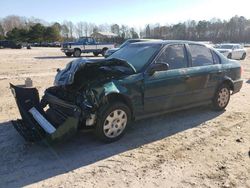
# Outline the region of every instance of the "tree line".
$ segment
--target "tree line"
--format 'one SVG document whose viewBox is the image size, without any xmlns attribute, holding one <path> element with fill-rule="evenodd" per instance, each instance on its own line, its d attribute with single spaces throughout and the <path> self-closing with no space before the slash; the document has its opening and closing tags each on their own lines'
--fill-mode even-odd
<svg viewBox="0 0 250 188">
<path fill-rule="evenodd" d="M 126 25 L 110 24 L 105 24 L 95 25 L 97 24 L 82 21 L 74 24 L 72 21 L 65 21 L 61 23 L 56 22 L 54 23 L 48 23 L 42 20 L 34 18 L 28 18 L 12 15 L 4 18 L 0 19 L 0 40 L 3 39 L 12 40 L 20 42 L 44 42 L 67 41 L 73 40 L 78 37 L 89 36 L 95 32 L 111 32 L 117 34 L 117 40 L 121 42 L 126 39 L 131 38 L 150 38 L 174 40 L 184 40 L 207 41 L 211 41 L 216 43 L 221 42 L 250 42 L 250 20 L 242 16 L 235 16 L 228 20 L 212 19 L 208 21 L 204 20 L 199 21 L 191 20 L 170 25 L 150 24 L 141 29 L 130 27 Z"/>
</svg>

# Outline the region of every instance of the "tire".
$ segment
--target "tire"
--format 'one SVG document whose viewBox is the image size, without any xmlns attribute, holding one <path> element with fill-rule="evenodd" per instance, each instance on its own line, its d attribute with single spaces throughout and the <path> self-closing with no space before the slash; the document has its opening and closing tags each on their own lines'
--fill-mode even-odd
<svg viewBox="0 0 250 188">
<path fill-rule="evenodd" d="M 81 50 L 77 49 L 75 49 L 73 53 L 73 56 L 76 57 L 80 57 L 81 55 Z"/>
<path fill-rule="evenodd" d="M 71 57 L 72 55 L 72 53 L 68 52 L 64 54 L 68 57 Z"/>
<path fill-rule="evenodd" d="M 229 102 L 231 93 L 230 92 L 230 88 L 228 84 L 222 84 L 217 90 L 213 98 L 213 103 L 212 101 L 213 109 L 217 111 L 221 111 L 225 109 Z"/>
<path fill-rule="evenodd" d="M 113 103 L 107 104 L 100 108 L 99 112 L 98 113 L 96 125 L 94 132 L 97 138 L 103 141 L 108 143 L 116 141 L 120 139 L 125 133 L 130 121 L 131 117 L 131 112 L 128 106 L 123 103 L 119 102 L 115 102 Z"/>
<path fill-rule="evenodd" d="M 241 56 L 241 60 L 244 60 L 246 57 L 246 53 L 243 53 L 242 58 Z"/>
<path fill-rule="evenodd" d="M 93 52 L 94 57 L 95 56 L 98 56 L 100 54 L 97 52 Z"/>
<path fill-rule="evenodd" d="M 232 59 L 232 53 L 229 53 L 227 57 L 228 59 Z"/>
<path fill-rule="evenodd" d="M 104 58 L 106 51 L 109 49 L 106 48 L 104 48 L 101 53 Z"/>
</svg>

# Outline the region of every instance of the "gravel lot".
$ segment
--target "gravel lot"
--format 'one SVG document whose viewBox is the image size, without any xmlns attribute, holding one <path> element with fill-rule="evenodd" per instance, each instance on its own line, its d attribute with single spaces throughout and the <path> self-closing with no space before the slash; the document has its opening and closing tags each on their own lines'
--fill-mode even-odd
<svg viewBox="0 0 250 188">
<path fill-rule="evenodd" d="M 169 114 L 151 119 L 144 120 L 134 123 L 123 138 L 117 142 L 109 144 L 104 144 L 94 139 L 93 135 L 86 133 L 80 133 L 74 138 L 70 142 L 51 147 L 26 143 L 12 127 L 10 120 L 18 118 L 19 114 L 16 105 L 9 88 L 9 83 L 23 84 L 26 77 L 31 77 L 34 84 L 42 94 L 44 90 L 53 83 L 53 79 L 57 68 L 63 68 L 72 58 L 65 57 L 58 48 L 34 48 L 30 50 L 23 49 L 17 50 L 4 49 L 0 51 L 0 155 L 0 187 L 18 187 L 22 186 L 37 187 L 145 187 L 250 187 L 250 81 L 250 56 L 241 62 L 244 70 L 243 76 L 244 84 L 241 92 L 232 96 L 228 108 L 223 112 L 214 112 L 208 107 L 201 107 Z M 247 53 L 250 54 L 250 48 Z"/>
</svg>

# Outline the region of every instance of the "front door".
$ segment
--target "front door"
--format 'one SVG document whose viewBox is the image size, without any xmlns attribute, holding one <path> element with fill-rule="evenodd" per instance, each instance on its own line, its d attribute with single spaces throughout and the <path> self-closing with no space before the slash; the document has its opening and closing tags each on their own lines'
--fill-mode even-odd
<svg viewBox="0 0 250 188">
<path fill-rule="evenodd" d="M 169 70 L 156 72 L 153 75 L 145 74 L 144 85 L 144 109 L 145 113 L 155 113 L 172 108 L 179 107 L 183 105 L 189 104 L 191 99 L 190 98 L 192 91 L 187 85 L 189 77 L 188 73 L 191 69 L 188 67 L 188 63 L 187 52 L 185 46 L 181 44 L 176 45 L 172 45 L 168 46 L 163 50 L 161 54 L 154 63 L 169 63 Z"/>
</svg>

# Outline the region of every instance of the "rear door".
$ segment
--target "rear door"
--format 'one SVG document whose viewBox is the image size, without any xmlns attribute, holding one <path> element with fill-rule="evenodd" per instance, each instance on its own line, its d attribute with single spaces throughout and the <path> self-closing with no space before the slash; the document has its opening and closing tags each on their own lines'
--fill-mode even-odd
<svg viewBox="0 0 250 188">
<path fill-rule="evenodd" d="M 218 57 L 208 48 L 206 46 L 197 44 L 189 44 L 189 48 L 188 48 L 191 56 L 192 64 L 192 69 L 189 73 L 190 77 L 188 81 L 192 83 L 193 90 L 193 94 L 192 95 L 194 101 L 192 102 L 201 102 L 210 100 L 213 96 L 219 80 L 221 76 L 223 73 L 221 70 L 221 64 L 217 61 L 219 61 Z"/>
</svg>

